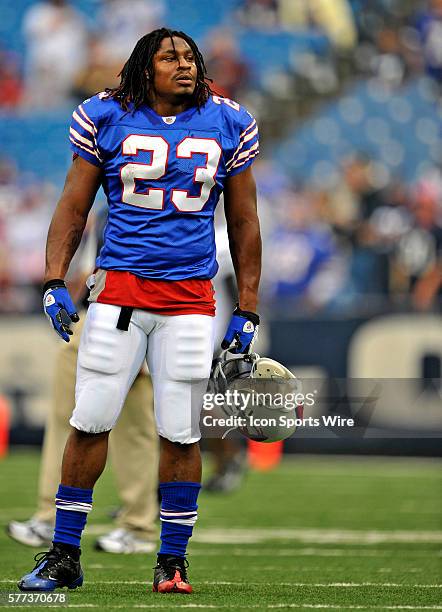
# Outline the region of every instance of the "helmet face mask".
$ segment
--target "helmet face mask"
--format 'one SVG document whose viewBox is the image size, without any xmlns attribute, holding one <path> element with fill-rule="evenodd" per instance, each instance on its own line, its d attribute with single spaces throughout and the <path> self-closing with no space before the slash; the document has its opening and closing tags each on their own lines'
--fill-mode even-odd
<svg viewBox="0 0 442 612">
<path fill-rule="evenodd" d="M 216 393 L 225 393 L 232 384 L 237 380 L 250 378 L 255 359 L 258 355 L 254 354 L 241 355 L 226 359 L 227 350 L 219 358 L 214 360 L 212 364 L 212 369 L 211 378 L 214 384 Z"/>
<path fill-rule="evenodd" d="M 292 436 L 296 429 L 297 421 L 303 416 L 303 403 L 294 403 L 294 396 L 302 397 L 302 386 L 299 380 L 283 365 L 269 358 L 262 358 L 255 353 L 227 358 L 227 351 L 213 362 L 211 379 L 213 392 L 226 395 L 226 402 L 220 407 L 225 416 L 234 417 L 240 424 L 226 432 L 223 437 L 235 428 L 247 438 L 257 441 L 270 442 L 282 440 Z M 235 394 L 236 401 L 227 401 L 228 393 Z M 290 397 L 291 401 L 283 401 Z"/>
</svg>

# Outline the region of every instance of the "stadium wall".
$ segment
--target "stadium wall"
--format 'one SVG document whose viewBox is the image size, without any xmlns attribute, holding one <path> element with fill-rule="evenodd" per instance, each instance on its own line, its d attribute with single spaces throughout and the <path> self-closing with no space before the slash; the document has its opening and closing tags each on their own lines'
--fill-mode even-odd
<svg viewBox="0 0 442 612">
<path fill-rule="evenodd" d="M 442 329 L 439 316 L 396 314 L 371 318 L 270 320 L 270 347 L 268 354 L 286 364 L 310 387 L 316 387 L 328 398 L 326 408 L 328 414 L 361 415 L 361 398 L 369 398 L 369 413 L 362 415 L 367 427 L 349 436 L 343 432 L 323 431 L 312 432 L 301 429 L 294 438 L 286 443 L 286 451 L 382 452 L 431 454 L 440 454 L 440 438 L 442 434 L 442 391 L 440 387 L 442 354 Z M 6 398 L 11 410 L 10 444 L 41 444 L 45 416 L 51 401 L 52 378 L 59 340 L 48 332 L 47 323 L 41 316 L 20 317 L 5 317 L 0 320 L 2 347 L 0 354 L 0 394 Z M 314 408 L 307 415 L 314 416 Z"/>
</svg>

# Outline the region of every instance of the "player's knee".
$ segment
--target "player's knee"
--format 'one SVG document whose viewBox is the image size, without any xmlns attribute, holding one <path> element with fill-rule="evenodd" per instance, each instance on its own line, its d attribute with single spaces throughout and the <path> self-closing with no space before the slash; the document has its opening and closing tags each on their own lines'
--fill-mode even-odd
<svg viewBox="0 0 442 612">
<path fill-rule="evenodd" d="M 176 429 L 165 427 L 160 428 L 162 429 L 158 429 L 158 434 L 163 445 L 164 445 L 163 439 L 167 443 L 172 443 L 173 447 L 178 448 L 182 447 L 183 450 L 192 448 L 195 443 L 199 442 L 201 437 L 199 429 L 177 431 Z"/>
<path fill-rule="evenodd" d="M 110 431 L 100 432 L 97 433 L 93 432 L 89 432 L 78 429 L 74 426 L 73 426 L 71 431 L 71 435 L 73 435 L 77 443 L 87 444 L 93 442 L 98 439 L 102 439 L 109 436 Z"/>
<path fill-rule="evenodd" d="M 77 394 L 76 405 L 69 423 L 75 428 L 80 431 L 88 433 L 99 433 L 110 431 L 114 426 L 118 418 L 122 406 L 123 400 L 120 387 L 117 381 L 106 379 L 97 385 L 97 381 L 92 381 L 88 384 L 83 385 Z"/>
</svg>

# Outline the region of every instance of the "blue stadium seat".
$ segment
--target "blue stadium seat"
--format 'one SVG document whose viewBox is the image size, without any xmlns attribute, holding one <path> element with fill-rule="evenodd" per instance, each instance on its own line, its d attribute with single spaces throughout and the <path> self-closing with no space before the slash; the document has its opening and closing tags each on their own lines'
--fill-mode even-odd
<svg viewBox="0 0 442 612">
<path fill-rule="evenodd" d="M 401 176 L 409 182 L 414 181 L 430 163 L 436 162 L 439 154 L 440 140 L 439 129 L 441 118 L 436 95 L 427 78 L 418 78 L 397 91 L 392 91 L 373 81 L 358 83 L 339 100 L 325 107 L 319 114 L 291 132 L 284 142 L 275 150 L 274 157 L 294 178 L 301 181 L 312 179 L 319 163 L 326 162 L 320 167 L 328 168 L 328 162 L 337 167 L 344 156 L 352 151 L 362 152 L 384 164 L 393 174 Z"/>
<path fill-rule="evenodd" d="M 0 141 L 7 144 L 5 151 L 9 157 L 15 160 L 21 171 L 43 177 L 61 186 L 72 155 L 69 153 L 68 126 L 70 119 L 70 112 L 60 112 L 55 114 L 28 115 L 20 114 L 9 116 L 0 116 Z"/>
</svg>

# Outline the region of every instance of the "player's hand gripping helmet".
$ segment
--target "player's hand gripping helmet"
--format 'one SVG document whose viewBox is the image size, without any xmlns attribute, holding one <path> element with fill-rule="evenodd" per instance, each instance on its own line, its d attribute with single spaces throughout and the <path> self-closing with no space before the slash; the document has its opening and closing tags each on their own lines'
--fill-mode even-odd
<svg viewBox="0 0 442 612">
<path fill-rule="evenodd" d="M 231 398 L 236 388 L 239 401 L 226 401 L 221 409 L 228 417 L 234 416 L 238 425 L 230 430 L 237 429 L 249 439 L 262 442 L 274 442 L 288 438 L 295 432 L 298 420 L 303 418 L 303 406 L 302 384 L 285 366 L 274 360 L 254 353 L 228 358 L 225 350 L 221 356 L 213 361 L 211 377 L 213 392 L 225 394 L 229 391 Z"/>
</svg>

